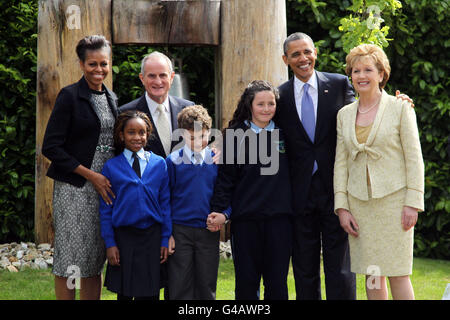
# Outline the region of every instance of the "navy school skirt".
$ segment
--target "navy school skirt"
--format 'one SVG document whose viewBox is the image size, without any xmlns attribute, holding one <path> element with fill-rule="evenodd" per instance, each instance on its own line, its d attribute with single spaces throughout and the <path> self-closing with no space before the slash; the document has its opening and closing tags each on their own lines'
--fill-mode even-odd
<svg viewBox="0 0 450 320">
<path fill-rule="evenodd" d="M 127 226 L 114 229 L 117 246 L 119 250 L 120 262 L 120 266 L 112 266 L 108 263 L 107 267 L 104 286 L 110 291 L 129 297 L 140 297 L 159 296 L 160 284 L 160 257 L 161 235 L 161 228 L 160 224 L 156 223 L 146 229 L 141 229 Z"/>
</svg>

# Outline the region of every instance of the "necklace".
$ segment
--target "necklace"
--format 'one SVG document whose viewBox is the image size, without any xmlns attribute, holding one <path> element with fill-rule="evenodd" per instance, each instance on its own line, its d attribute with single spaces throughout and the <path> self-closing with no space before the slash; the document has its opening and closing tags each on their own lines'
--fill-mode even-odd
<svg viewBox="0 0 450 320">
<path fill-rule="evenodd" d="M 379 103 L 381 99 L 381 95 L 380 94 L 380 98 L 371 106 L 366 110 L 365 111 L 361 111 L 360 108 L 359 103 L 358 105 L 358 109 L 357 109 L 359 113 L 364 114 L 368 113 L 371 109 L 372 109 Z"/>
</svg>

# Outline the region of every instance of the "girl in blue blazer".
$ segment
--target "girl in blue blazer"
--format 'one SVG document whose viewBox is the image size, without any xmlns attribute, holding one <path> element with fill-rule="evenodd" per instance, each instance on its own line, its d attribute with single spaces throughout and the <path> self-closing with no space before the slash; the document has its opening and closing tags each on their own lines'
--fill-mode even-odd
<svg viewBox="0 0 450 320">
<path fill-rule="evenodd" d="M 101 173 L 110 180 L 115 197 L 110 205 L 106 204 L 100 197 L 100 211 L 101 233 L 106 245 L 108 263 L 105 280 L 105 286 L 111 291 L 117 293 L 118 300 L 159 299 L 160 264 L 167 260 L 168 240 L 171 234 L 170 193 L 166 162 L 163 158 L 143 149 L 152 130 L 152 125 L 147 115 L 138 111 L 128 111 L 119 115 L 114 130 L 114 140 L 116 151 L 120 154 L 106 162 Z"/>
</svg>

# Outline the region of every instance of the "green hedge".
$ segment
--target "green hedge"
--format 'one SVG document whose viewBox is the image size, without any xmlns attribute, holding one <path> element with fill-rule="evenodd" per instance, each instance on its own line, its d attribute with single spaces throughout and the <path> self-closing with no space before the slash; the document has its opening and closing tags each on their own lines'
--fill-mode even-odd
<svg viewBox="0 0 450 320">
<path fill-rule="evenodd" d="M 450 166 L 449 157 L 446 153 L 447 142 L 450 131 L 450 100 L 448 94 L 450 81 L 448 64 L 450 60 L 450 56 L 448 52 L 450 45 L 450 30 L 448 22 L 450 18 L 450 0 L 436 0 L 418 1 L 404 0 L 404 9 L 398 16 L 388 19 L 387 23 L 392 25 L 392 36 L 395 40 L 390 47 L 393 68 L 391 83 L 414 98 L 419 125 L 422 149 L 425 161 L 426 189 L 425 199 L 426 203 L 425 213 L 421 214 L 416 230 L 415 243 L 415 253 L 420 256 L 450 259 Z"/>
<path fill-rule="evenodd" d="M 450 104 L 446 89 L 449 85 L 448 66 L 449 57 L 447 50 L 450 44 L 448 27 L 449 15 L 449 0 L 404 0 L 396 15 L 382 17 L 390 28 L 388 38 L 394 39 L 386 50 L 392 66 L 392 75 L 387 87 L 388 92 L 398 89 L 412 97 L 415 103 L 426 169 L 426 212 L 420 214 L 415 236 L 415 255 L 445 259 L 450 259 L 450 180 L 449 159 L 445 152 L 448 136 L 450 132 Z M 0 32 L 2 36 L 0 40 L 0 149 L 0 242 L 16 240 L 33 240 L 35 123 L 37 0 L 6 1 L 0 14 Z M 191 99 L 205 106 L 214 115 L 214 49 L 198 47 L 192 48 L 151 48 L 140 46 L 114 46 L 113 51 L 114 75 L 114 91 L 118 94 L 121 105 L 143 94 L 142 86 L 137 76 L 141 59 L 144 54 L 155 49 L 167 52 L 183 61 L 182 71 L 188 78 L 191 91 Z M 288 34 L 297 31 L 307 32 L 314 39 L 319 50 L 318 70 L 343 73 L 345 54 L 342 49 L 341 34 L 338 29 L 342 17 L 349 15 L 347 9 L 352 3 L 346 0 L 286 0 Z"/>
<path fill-rule="evenodd" d="M 0 13 L 0 35 L 0 147 L 0 242 L 20 239 L 29 240 L 33 238 L 34 212 L 35 127 L 36 92 L 37 16 L 37 1 L 4 1 Z"/>
</svg>

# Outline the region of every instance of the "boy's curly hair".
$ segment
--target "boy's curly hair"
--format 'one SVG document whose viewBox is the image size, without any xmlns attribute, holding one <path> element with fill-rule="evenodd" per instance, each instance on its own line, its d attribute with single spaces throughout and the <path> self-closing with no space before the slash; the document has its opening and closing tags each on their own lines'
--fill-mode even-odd
<svg viewBox="0 0 450 320">
<path fill-rule="evenodd" d="M 207 130 L 211 129 L 212 123 L 212 119 L 209 115 L 207 110 L 203 106 L 199 105 L 194 105 L 183 108 L 177 117 L 178 123 L 178 127 L 182 129 L 190 130 L 194 130 L 195 123 L 201 124 L 202 128 Z"/>
</svg>

